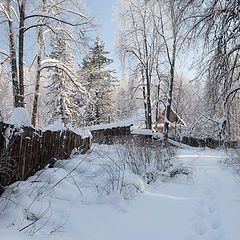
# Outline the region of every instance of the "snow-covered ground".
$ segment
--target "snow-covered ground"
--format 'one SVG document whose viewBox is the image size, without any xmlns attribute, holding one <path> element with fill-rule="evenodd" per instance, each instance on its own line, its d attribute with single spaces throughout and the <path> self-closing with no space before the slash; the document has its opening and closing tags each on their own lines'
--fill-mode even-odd
<svg viewBox="0 0 240 240">
<path fill-rule="evenodd" d="M 75 240 L 140 240 L 153 239 L 176 240 L 240 240 L 240 187 L 236 182 L 233 174 L 229 169 L 225 169 L 219 162 L 227 157 L 224 152 L 219 150 L 205 150 L 196 148 L 180 149 L 178 155 L 179 160 L 192 166 L 194 172 L 192 177 L 187 178 L 177 178 L 168 182 L 160 182 L 145 186 L 144 192 L 136 194 L 132 199 L 125 200 L 117 193 L 99 197 L 90 190 L 97 185 L 91 182 L 94 176 L 86 176 L 90 167 L 97 173 L 99 166 L 93 161 L 86 165 L 83 160 L 86 156 L 77 157 L 69 161 L 62 161 L 61 168 L 45 169 L 26 181 L 12 186 L 13 193 L 0 218 L 0 240 L 42 239 Z M 135 181 L 141 186 L 141 181 L 136 178 Z M 9 191 L 2 197 L 8 197 Z M 75 169 L 69 176 L 70 169 Z M 111 145 L 107 151 L 112 152 Z M 28 235 L 37 232 L 32 236 Z"/>
</svg>

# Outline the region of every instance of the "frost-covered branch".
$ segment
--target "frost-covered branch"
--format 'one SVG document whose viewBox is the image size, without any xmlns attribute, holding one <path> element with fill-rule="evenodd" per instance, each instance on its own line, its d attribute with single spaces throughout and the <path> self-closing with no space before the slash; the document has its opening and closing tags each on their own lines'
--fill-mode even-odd
<svg viewBox="0 0 240 240">
<path fill-rule="evenodd" d="M 219 135 L 224 135 L 225 133 L 226 124 L 227 120 L 227 113 L 225 109 L 227 103 L 230 96 L 239 90 L 240 90 L 240 84 L 237 85 L 232 87 L 227 93 L 224 99 L 222 107 L 223 115 L 221 119 L 219 121 Z"/>
<path fill-rule="evenodd" d="M 41 24 L 35 24 L 28 27 L 25 27 L 24 29 L 24 33 L 29 30 L 33 28 L 37 28 L 43 26 L 41 27 L 46 27 L 50 29 L 54 34 L 55 32 L 55 31 L 49 24 L 43 23 L 39 23 Z"/>
<path fill-rule="evenodd" d="M 51 66 L 51 64 L 44 66 L 42 66 L 40 70 L 43 71 L 41 70 L 53 68 L 58 69 L 62 71 L 68 76 L 71 81 L 75 86 L 76 87 L 83 93 L 87 93 L 86 89 L 75 82 L 74 77 L 79 77 L 76 74 L 71 71 L 70 70 L 67 66 L 61 63 L 59 64 L 54 64 L 56 65 L 52 64 Z"/>
<path fill-rule="evenodd" d="M 30 18 L 32 18 L 41 17 L 46 18 L 54 20 L 58 22 L 60 22 L 64 24 L 69 25 L 74 27 L 83 25 L 83 23 L 72 23 L 70 22 L 56 17 L 48 14 L 32 14 L 34 15 L 29 15 L 25 17 L 25 21 L 26 20 Z"/>
<path fill-rule="evenodd" d="M 1 54 L 7 57 L 7 58 L 11 58 L 10 57 L 9 53 L 2 49 L 0 49 L 0 54 Z"/>
</svg>

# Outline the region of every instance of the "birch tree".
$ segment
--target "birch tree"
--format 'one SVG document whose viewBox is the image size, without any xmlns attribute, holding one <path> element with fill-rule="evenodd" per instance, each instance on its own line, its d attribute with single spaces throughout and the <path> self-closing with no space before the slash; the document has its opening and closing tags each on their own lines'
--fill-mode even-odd
<svg viewBox="0 0 240 240">
<path fill-rule="evenodd" d="M 182 48 L 184 43 L 183 41 L 185 29 L 184 25 L 185 7 L 185 1 L 171 0 L 163 0 L 158 2 L 158 14 L 153 15 L 154 21 L 155 27 L 156 25 L 157 32 L 161 37 L 163 43 L 164 49 L 164 54 L 162 55 L 166 61 L 169 70 L 167 71 L 169 78 L 168 83 L 167 98 L 165 106 L 166 110 L 165 111 L 164 130 L 163 128 L 164 139 L 168 139 L 168 134 L 170 122 L 169 119 L 171 110 L 173 94 L 174 85 L 176 72 L 176 64 L 178 55 Z"/>
<path fill-rule="evenodd" d="M 7 0 L 2 3 L 0 3 L 0 10 L 3 15 L 6 18 L 1 22 L 2 24 L 6 23 L 8 24 L 9 36 L 9 59 L 11 63 L 11 74 L 13 90 L 14 103 L 14 107 L 16 107 L 20 106 L 20 102 L 23 102 L 23 99 L 20 100 L 20 92 L 18 80 L 17 60 L 17 55 L 15 42 L 15 38 L 13 22 L 12 11 L 12 2 L 11 0 Z"/>
<path fill-rule="evenodd" d="M 137 88 L 141 89 L 142 93 L 145 112 L 145 116 L 146 128 L 151 129 L 152 127 L 152 79 L 161 47 L 156 27 L 153 23 L 152 14 L 154 14 L 155 8 L 156 6 L 155 1 L 126 0 L 125 0 L 120 3 L 117 15 L 117 19 L 119 24 L 118 43 L 118 48 L 119 54 L 123 61 L 129 66 L 128 70 L 134 73 L 139 78 Z"/>
<path fill-rule="evenodd" d="M 13 89 L 14 103 L 14 107 L 25 107 L 24 92 L 24 50 L 26 33 L 30 31 L 38 29 L 38 41 L 39 45 L 37 53 L 33 59 L 37 59 L 37 67 L 36 82 L 32 122 L 35 126 L 36 121 L 37 105 L 38 100 L 40 75 L 42 50 L 44 43 L 43 34 L 46 30 L 54 32 L 54 29 L 59 28 L 59 22 L 69 26 L 65 30 L 75 43 L 76 43 L 84 39 L 85 33 L 91 25 L 92 21 L 88 16 L 84 14 L 84 8 L 82 8 L 79 1 L 71 0 L 45 0 L 33 2 L 29 0 L 20 0 L 16 1 L 10 0 L 4 0 L 0 5 L 0 11 L 2 19 L 1 25 L 5 24 L 8 28 L 9 36 L 9 52 L 8 56 L 11 63 L 11 76 Z M 4 52 L 1 50 L 0 54 Z"/>
<path fill-rule="evenodd" d="M 37 112 L 38 106 L 38 102 L 40 85 L 41 71 L 42 54 L 43 44 L 44 46 L 43 26 L 41 25 L 40 27 L 39 25 L 38 36 L 37 38 L 38 44 L 37 61 L 36 72 L 35 89 L 33 105 L 32 116 L 31 122 L 33 126 L 36 126 Z M 42 0 L 42 12 L 46 12 L 46 0 Z M 41 23 L 43 20 L 44 19 L 41 19 Z"/>
</svg>

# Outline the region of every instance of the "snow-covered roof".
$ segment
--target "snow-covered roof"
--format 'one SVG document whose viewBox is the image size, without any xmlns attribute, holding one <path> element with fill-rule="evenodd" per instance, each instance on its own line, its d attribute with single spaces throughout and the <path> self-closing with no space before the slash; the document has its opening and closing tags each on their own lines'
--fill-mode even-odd
<svg viewBox="0 0 240 240">
<path fill-rule="evenodd" d="M 129 118 L 129 120 L 122 121 L 105 124 L 101 124 L 87 127 L 84 129 L 88 129 L 89 131 L 102 130 L 111 129 L 121 127 L 129 127 L 133 125 L 133 120 L 132 122 Z"/>
<path fill-rule="evenodd" d="M 149 135 L 147 136 L 152 135 L 153 135 L 153 131 L 150 129 L 143 129 L 135 128 L 131 128 L 131 132 L 132 134 L 141 135 Z"/>
<path fill-rule="evenodd" d="M 90 131 L 101 130 L 111 129 L 115 128 L 124 127 L 138 126 L 140 127 L 144 125 L 145 123 L 145 116 L 144 109 L 140 108 L 141 109 L 138 109 L 134 115 L 128 119 L 116 122 L 104 124 L 102 124 L 91 126 L 84 128 Z"/>
</svg>

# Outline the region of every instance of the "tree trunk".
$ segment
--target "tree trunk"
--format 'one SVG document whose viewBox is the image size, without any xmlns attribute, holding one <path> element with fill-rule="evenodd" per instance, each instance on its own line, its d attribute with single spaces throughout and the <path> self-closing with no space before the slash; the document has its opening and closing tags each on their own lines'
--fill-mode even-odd
<svg viewBox="0 0 240 240">
<path fill-rule="evenodd" d="M 160 88 L 160 76 L 158 76 L 159 79 L 157 89 L 157 95 L 156 106 L 155 121 L 155 129 L 157 133 L 158 131 L 157 125 L 158 123 L 157 122 L 159 113 L 158 109 L 159 111 L 159 102 Z"/>
<path fill-rule="evenodd" d="M 24 28 L 25 16 L 25 12 L 26 0 L 22 0 L 22 2 L 20 6 L 19 7 L 20 16 L 19 23 L 19 90 L 20 88 L 19 94 L 20 92 L 19 101 L 19 105 L 20 107 L 24 107 L 25 106 L 24 87 L 24 63 L 23 59 L 24 47 Z"/>
<path fill-rule="evenodd" d="M 14 32 L 11 9 L 11 0 L 8 0 L 7 3 L 7 7 L 9 19 L 8 18 L 9 32 L 9 42 L 11 62 L 11 68 L 12 86 L 13 90 L 14 106 L 15 108 L 20 106 L 19 103 L 19 90 L 17 68 L 17 64 L 16 49 L 14 36 Z"/>
<path fill-rule="evenodd" d="M 146 128 L 148 129 L 152 129 L 152 114 L 151 97 L 151 76 L 149 73 L 149 54 L 148 50 L 147 35 L 146 26 L 144 22 L 144 32 L 143 30 L 144 38 L 144 46 L 145 62 L 146 65 L 144 66 L 145 70 L 146 84 L 146 94 L 147 112 L 147 124 Z M 144 10 L 146 11 L 146 9 Z M 146 14 L 146 12 L 144 13 Z"/>
<path fill-rule="evenodd" d="M 176 52 L 176 38 L 174 38 L 173 46 L 172 59 L 172 60 L 170 64 L 170 80 L 168 90 L 168 94 L 167 103 L 165 109 L 165 113 L 164 128 L 163 132 L 164 138 L 164 140 L 167 140 L 168 136 L 169 129 L 169 125 L 170 119 L 169 121 L 171 108 L 172 98 L 173 88 L 174 80 L 175 70 Z"/>
<path fill-rule="evenodd" d="M 35 126 L 36 126 L 37 113 L 38 107 L 38 100 L 39 96 L 40 80 L 41 71 L 42 53 L 42 49 L 44 41 L 43 34 L 43 26 L 40 26 L 39 31 L 38 41 L 39 45 L 38 53 L 37 58 L 37 67 L 35 91 L 34 98 L 32 116 L 32 125 Z M 42 11 L 45 12 L 45 8 L 46 0 L 42 0 Z"/>
<path fill-rule="evenodd" d="M 100 124 L 100 120 L 99 105 L 99 99 L 98 92 L 96 92 L 96 99 L 97 99 L 95 107 L 96 108 L 95 111 L 95 118 L 96 124 Z"/>
<path fill-rule="evenodd" d="M 142 88 L 143 96 L 144 109 L 145 115 L 145 124 L 147 129 L 147 124 L 148 126 L 147 122 L 147 118 L 148 114 L 147 107 L 146 94 L 146 90 L 144 77 L 143 70 L 142 71 L 142 78 L 143 90 Z"/>
<path fill-rule="evenodd" d="M 146 69 L 146 76 L 147 90 L 147 94 L 146 98 L 147 102 L 147 114 L 148 112 L 147 121 L 147 129 L 152 129 L 152 114 L 151 109 L 152 111 L 151 104 L 151 86 L 150 82 L 151 80 L 149 74 L 148 76 L 148 72 Z"/>
</svg>

